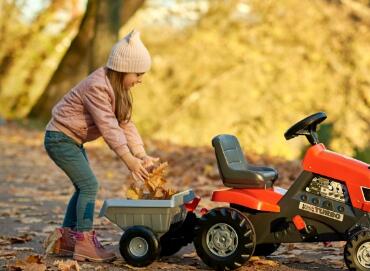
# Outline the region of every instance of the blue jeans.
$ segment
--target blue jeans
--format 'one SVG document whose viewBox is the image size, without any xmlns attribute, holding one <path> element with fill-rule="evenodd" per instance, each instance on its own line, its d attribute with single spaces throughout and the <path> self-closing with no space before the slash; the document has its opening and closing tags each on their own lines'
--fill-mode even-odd
<svg viewBox="0 0 370 271">
<path fill-rule="evenodd" d="M 49 156 L 55 163 L 55 164 L 65 172 L 74 186 L 75 191 L 70 200 L 67 207 L 62 227 L 68 227 L 78 231 L 90 231 L 93 226 L 93 220 L 96 197 L 99 185 L 97 180 L 89 165 L 87 156 L 85 150 L 82 145 L 77 143 L 71 138 L 61 132 L 51 131 L 46 131 L 45 135 L 44 144 L 46 150 Z"/>
</svg>

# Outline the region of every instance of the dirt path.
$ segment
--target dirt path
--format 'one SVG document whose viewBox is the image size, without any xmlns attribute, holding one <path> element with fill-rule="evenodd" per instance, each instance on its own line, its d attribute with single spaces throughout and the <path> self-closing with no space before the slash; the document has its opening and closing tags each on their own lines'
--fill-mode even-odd
<svg viewBox="0 0 370 271">
<path fill-rule="evenodd" d="M 72 186 L 67 178 L 53 163 L 47 156 L 43 149 L 42 142 L 43 133 L 38 131 L 30 131 L 12 124 L 0 125 L 0 270 L 5 270 L 17 260 L 22 259 L 31 254 L 43 255 L 42 241 L 62 220 L 67 201 L 72 193 Z M 212 150 L 208 148 L 182 148 L 164 143 L 148 142 L 147 149 L 169 163 L 171 168 L 168 179 L 172 186 L 180 190 L 190 187 L 194 189 L 198 195 L 202 196 L 202 206 L 210 207 L 209 193 L 218 187 L 222 187 L 222 183 L 218 179 Z M 321 244 L 296 244 L 284 245 L 269 258 L 255 258 L 250 262 L 239 270 L 323 270 L 330 271 L 346 269 L 343 262 L 342 251 L 343 243 L 333 243 L 331 247 L 325 247 Z M 86 145 L 91 165 L 101 184 L 97 201 L 96 212 L 97 214 L 105 198 L 124 197 L 128 181 L 127 171 L 123 165 L 105 145 L 98 142 Z M 209 270 L 197 256 L 192 245 L 188 245 L 175 255 L 163 259 L 142 270 Z M 105 243 L 116 247 L 122 231 L 104 218 L 98 219 L 94 221 L 100 238 Z M 249 159 L 263 163 L 272 163 L 279 169 L 283 176 L 280 182 L 280 186 L 287 187 L 299 170 L 299 165 L 295 162 L 288 163 L 254 157 Z M 111 264 L 80 263 L 81 270 L 129 270 L 134 269 L 125 264 L 117 250 L 118 260 Z M 54 261 L 67 260 L 49 256 L 44 259 L 49 270 L 58 270 Z"/>
</svg>

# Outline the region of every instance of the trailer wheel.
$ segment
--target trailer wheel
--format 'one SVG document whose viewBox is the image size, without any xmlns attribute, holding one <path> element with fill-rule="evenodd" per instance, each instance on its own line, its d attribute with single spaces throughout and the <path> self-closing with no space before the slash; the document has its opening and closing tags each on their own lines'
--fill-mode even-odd
<svg viewBox="0 0 370 271">
<path fill-rule="evenodd" d="M 207 265 L 217 270 L 229 270 L 241 267 L 253 254 L 256 243 L 256 238 L 253 226 L 249 219 L 240 212 L 235 209 L 229 208 L 215 208 L 201 218 L 199 224 L 194 241 L 194 245 L 198 255 Z"/>
<path fill-rule="evenodd" d="M 366 271 L 370 270 L 370 230 L 361 230 L 351 236 L 348 240 L 344 249 L 344 259 L 347 266 L 349 270 L 354 271 Z"/>
<path fill-rule="evenodd" d="M 260 244 L 256 245 L 256 247 L 253 255 L 258 256 L 268 256 L 275 252 L 280 246 L 280 243 L 268 243 L 264 244 Z"/>
<path fill-rule="evenodd" d="M 149 265 L 158 258 L 160 251 L 160 246 L 159 241 L 157 237 L 151 229 L 143 226 L 134 226 L 127 229 L 123 234 L 120 240 L 119 247 L 120 252 L 122 256 L 128 264 L 137 267 L 141 267 Z"/>
</svg>

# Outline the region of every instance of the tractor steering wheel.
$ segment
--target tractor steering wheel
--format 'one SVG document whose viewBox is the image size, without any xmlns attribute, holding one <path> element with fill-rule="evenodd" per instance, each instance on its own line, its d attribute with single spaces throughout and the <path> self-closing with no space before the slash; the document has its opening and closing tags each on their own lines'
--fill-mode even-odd
<svg viewBox="0 0 370 271">
<path fill-rule="evenodd" d="M 284 134 L 285 139 L 288 140 L 300 135 L 305 135 L 311 144 L 314 145 L 319 143 L 316 131 L 317 125 L 323 121 L 327 118 L 326 114 L 323 112 L 319 112 L 309 116 L 298 122 L 288 129 Z"/>
</svg>

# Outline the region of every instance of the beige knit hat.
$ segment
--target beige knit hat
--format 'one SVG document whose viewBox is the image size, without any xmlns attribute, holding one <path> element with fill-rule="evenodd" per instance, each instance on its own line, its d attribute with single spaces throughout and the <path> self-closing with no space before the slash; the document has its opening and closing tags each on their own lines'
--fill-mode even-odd
<svg viewBox="0 0 370 271">
<path fill-rule="evenodd" d="M 121 40 L 114 45 L 110 53 L 106 66 L 111 69 L 120 72 L 143 73 L 149 71 L 151 64 L 151 59 L 150 55 L 148 51 L 142 42 L 140 38 L 140 32 L 133 30 L 126 36 Z"/>
</svg>

